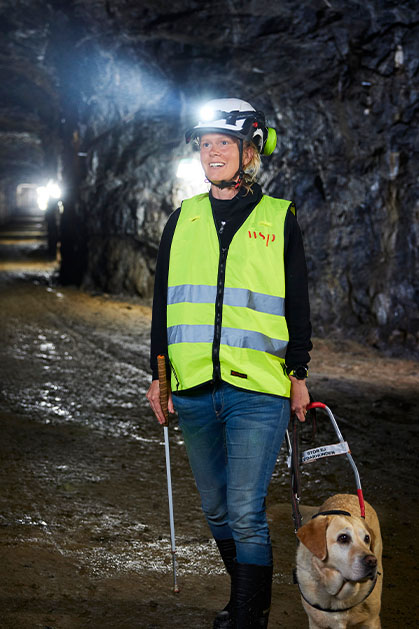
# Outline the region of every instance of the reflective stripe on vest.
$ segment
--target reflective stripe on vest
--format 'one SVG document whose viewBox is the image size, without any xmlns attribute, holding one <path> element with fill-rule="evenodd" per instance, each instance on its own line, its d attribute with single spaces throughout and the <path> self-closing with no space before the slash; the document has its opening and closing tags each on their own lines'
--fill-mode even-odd
<svg viewBox="0 0 419 629">
<path fill-rule="evenodd" d="M 230 306 L 246 307 L 256 311 L 268 313 L 276 315 L 284 316 L 285 312 L 285 298 L 254 292 L 248 289 L 239 288 L 225 287 L 223 303 Z M 168 288 L 167 304 L 172 304 L 184 302 L 199 303 L 214 303 L 216 298 L 216 287 L 203 285 L 180 285 L 178 286 L 172 286 Z"/>
<path fill-rule="evenodd" d="M 237 347 L 251 349 L 271 354 L 280 358 L 285 358 L 285 354 L 288 342 L 271 338 L 261 333 L 253 331 L 222 327 L 221 343 L 233 347 Z M 191 325 L 181 324 L 176 326 L 172 326 L 168 328 L 168 345 L 179 343 L 212 343 L 214 335 L 214 325 Z"/>
<path fill-rule="evenodd" d="M 291 202 L 264 196 L 234 236 L 227 253 L 225 280 L 222 294 L 222 321 L 219 355 L 221 379 L 242 388 L 285 396 L 289 396 L 290 382 L 284 371 L 284 361 L 288 340 L 288 332 L 285 317 L 285 281 L 283 257 L 283 244 L 285 216 Z M 208 195 L 198 196 L 183 202 L 171 245 L 167 301 L 167 319 L 169 356 L 179 384 L 172 376 L 172 388 L 189 389 L 213 378 L 213 349 L 219 258 L 220 254 L 218 237 L 215 227 Z"/>
</svg>

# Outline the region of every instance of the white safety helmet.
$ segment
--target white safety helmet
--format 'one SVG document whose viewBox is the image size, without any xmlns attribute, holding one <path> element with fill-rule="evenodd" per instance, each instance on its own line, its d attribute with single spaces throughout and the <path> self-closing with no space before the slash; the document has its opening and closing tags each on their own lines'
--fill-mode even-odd
<svg viewBox="0 0 419 629">
<path fill-rule="evenodd" d="M 263 155 L 270 155 L 276 147 L 276 133 L 274 129 L 266 126 L 264 113 L 256 110 L 246 101 L 235 98 L 224 98 L 208 101 L 201 110 L 198 123 L 186 132 L 185 137 L 187 143 L 207 133 L 222 133 L 236 137 L 242 141 L 252 141 Z"/>
</svg>

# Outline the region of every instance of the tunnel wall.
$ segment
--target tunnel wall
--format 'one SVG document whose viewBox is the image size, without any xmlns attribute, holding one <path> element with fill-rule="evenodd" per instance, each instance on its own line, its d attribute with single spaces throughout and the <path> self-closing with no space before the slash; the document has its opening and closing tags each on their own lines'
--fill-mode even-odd
<svg viewBox="0 0 419 629">
<path fill-rule="evenodd" d="M 190 151 L 183 143 L 183 131 L 196 106 L 208 97 L 242 96 L 264 111 L 279 134 L 279 146 L 270 159 L 264 159 L 261 182 L 266 193 L 294 200 L 304 235 L 309 273 L 314 333 L 357 336 L 382 348 L 418 347 L 418 141 L 417 136 L 418 102 L 419 26 L 416 1 L 369 0 L 365 2 L 316 0 L 269 2 L 171 2 L 100 2 L 79 0 L 72 3 L 59 2 L 49 5 L 48 40 L 45 63 L 52 68 L 58 88 L 63 168 L 66 183 L 61 280 L 116 293 L 125 292 L 151 296 L 156 253 L 162 228 L 173 206 L 177 162 Z"/>
</svg>

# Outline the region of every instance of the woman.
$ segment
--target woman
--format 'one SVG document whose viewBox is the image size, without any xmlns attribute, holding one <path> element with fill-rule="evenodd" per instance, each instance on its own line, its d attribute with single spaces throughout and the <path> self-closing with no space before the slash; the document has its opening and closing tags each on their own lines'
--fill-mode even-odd
<svg viewBox="0 0 419 629">
<path fill-rule="evenodd" d="M 194 141 L 199 145 L 201 163 L 211 187 L 209 194 L 198 195 L 183 202 L 182 207 L 171 215 L 163 233 L 157 261 L 151 339 L 151 363 L 153 378 L 147 397 L 159 422 L 165 422 L 160 405 L 156 358 L 159 353 L 168 356 L 173 395 L 169 400 L 169 412 L 177 412 L 191 466 L 201 498 L 203 510 L 231 580 L 231 598 L 225 609 L 215 619 L 214 628 L 233 628 L 267 627 L 271 595 L 272 573 L 272 551 L 265 510 L 265 497 L 291 411 L 303 422 L 309 397 L 305 382 L 311 346 L 307 276 L 302 240 L 292 202 L 265 196 L 255 179 L 260 163 L 260 153 L 269 154 L 275 149 L 276 133 L 266 127 L 264 115 L 241 99 L 219 99 L 208 102 L 205 116 L 186 135 L 187 142 Z"/>
</svg>

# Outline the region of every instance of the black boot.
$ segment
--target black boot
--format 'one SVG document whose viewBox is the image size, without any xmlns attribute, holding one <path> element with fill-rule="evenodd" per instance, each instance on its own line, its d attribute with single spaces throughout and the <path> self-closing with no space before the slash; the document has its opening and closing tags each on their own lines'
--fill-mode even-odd
<svg viewBox="0 0 419 629">
<path fill-rule="evenodd" d="M 271 600 L 273 566 L 263 566 L 251 564 L 246 564 L 236 563 L 234 571 L 233 586 L 233 599 L 234 603 L 232 612 L 234 620 L 233 625 L 233 629 L 264 629 L 268 627 L 268 622 Z"/>
<path fill-rule="evenodd" d="M 236 553 L 236 548 L 234 539 L 230 538 L 231 539 L 215 540 L 228 573 L 232 578 L 232 575 L 235 563 Z M 213 629 L 232 629 L 233 625 L 231 617 L 232 599 L 230 595 L 230 599 L 225 608 L 217 614 L 213 625 Z"/>
</svg>

